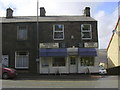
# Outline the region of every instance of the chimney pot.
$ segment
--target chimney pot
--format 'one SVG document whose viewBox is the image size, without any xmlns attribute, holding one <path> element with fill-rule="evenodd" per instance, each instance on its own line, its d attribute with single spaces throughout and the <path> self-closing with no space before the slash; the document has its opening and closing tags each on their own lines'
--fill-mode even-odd
<svg viewBox="0 0 120 90">
<path fill-rule="evenodd" d="M 45 16 L 46 12 L 44 7 L 40 7 L 40 16 L 43 17 Z"/>
<path fill-rule="evenodd" d="M 13 10 L 11 8 L 7 8 L 6 13 L 6 18 L 13 18 Z"/>
<path fill-rule="evenodd" d="M 84 11 L 84 15 L 87 17 L 90 17 L 90 7 L 86 7 Z"/>
</svg>

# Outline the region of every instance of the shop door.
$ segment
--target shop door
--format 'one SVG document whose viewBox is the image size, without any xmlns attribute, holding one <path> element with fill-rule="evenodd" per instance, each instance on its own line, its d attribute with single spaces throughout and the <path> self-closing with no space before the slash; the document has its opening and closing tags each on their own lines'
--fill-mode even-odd
<svg viewBox="0 0 120 90">
<path fill-rule="evenodd" d="M 41 62 L 42 60 L 41 65 L 41 73 L 45 74 L 49 74 L 50 73 L 49 62 L 49 58 L 44 58 L 46 57 L 42 58 Z"/>
<path fill-rule="evenodd" d="M 75 56 L 71 56 L 70 59 L 70 73 L 77 73 L 77 58 Z"/>
</svg>

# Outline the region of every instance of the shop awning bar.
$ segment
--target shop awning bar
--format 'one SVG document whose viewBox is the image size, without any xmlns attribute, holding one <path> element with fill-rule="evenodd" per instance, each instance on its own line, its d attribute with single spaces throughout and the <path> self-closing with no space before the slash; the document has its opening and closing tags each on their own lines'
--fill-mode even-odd
<svg viewBox="0 0 120 90">
<path fill-rule="evenodd" d="M 79 48 L 79 55 L 82 56 L 97 56 L 97 52 L 95 48 Z"/>
<path fill-rule="evenodd" d="M 40 48 L 40 52 L 39 56 L 41 56 L 45 57 L 46 55 L 46 57 L 53 56 L 67 56 L 67 49 L 65 48 L 59 48 L 61 49 L 56 48 L 52 49 L 48 48 L 46 49 L 42 48 L 41 50 Z"/>
</svg>

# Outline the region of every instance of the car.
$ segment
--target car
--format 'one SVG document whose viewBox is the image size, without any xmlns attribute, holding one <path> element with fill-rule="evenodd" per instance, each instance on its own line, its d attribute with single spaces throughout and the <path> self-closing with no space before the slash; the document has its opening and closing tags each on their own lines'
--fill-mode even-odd
<svg viewBox="0 0 120 90">
<path fill-rule="evenodd" d="M 0 70 L 2 70 L 0 74 L 1 75 L 3 79 L 14 78 L 17 76 L 17 73 L 15 69 L 7 67 L 8 66 L 2 65 L 0 66 Z M 2 67 L 1 68 L 1 66 L 2 66 Z"/>
<path fill-rule="evenodd" d="M 104 68 L 103 68 L 99 70 L 99 74 L 107 74 L 107 70 Z"/>
</svg>

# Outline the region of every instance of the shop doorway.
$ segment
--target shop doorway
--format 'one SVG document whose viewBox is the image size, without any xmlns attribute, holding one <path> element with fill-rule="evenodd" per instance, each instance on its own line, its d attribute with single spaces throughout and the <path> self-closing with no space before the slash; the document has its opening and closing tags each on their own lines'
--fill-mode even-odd
<svg viewBox="0 0 120 90">
<path fill-rule="evenodd" d="M 70 63 L 69 62 L 70 65 L 70 73 L 77 73 L 77 57 L 73 56 L 70 56 L 70 61 L 69 59 Z"/>
</svg>

